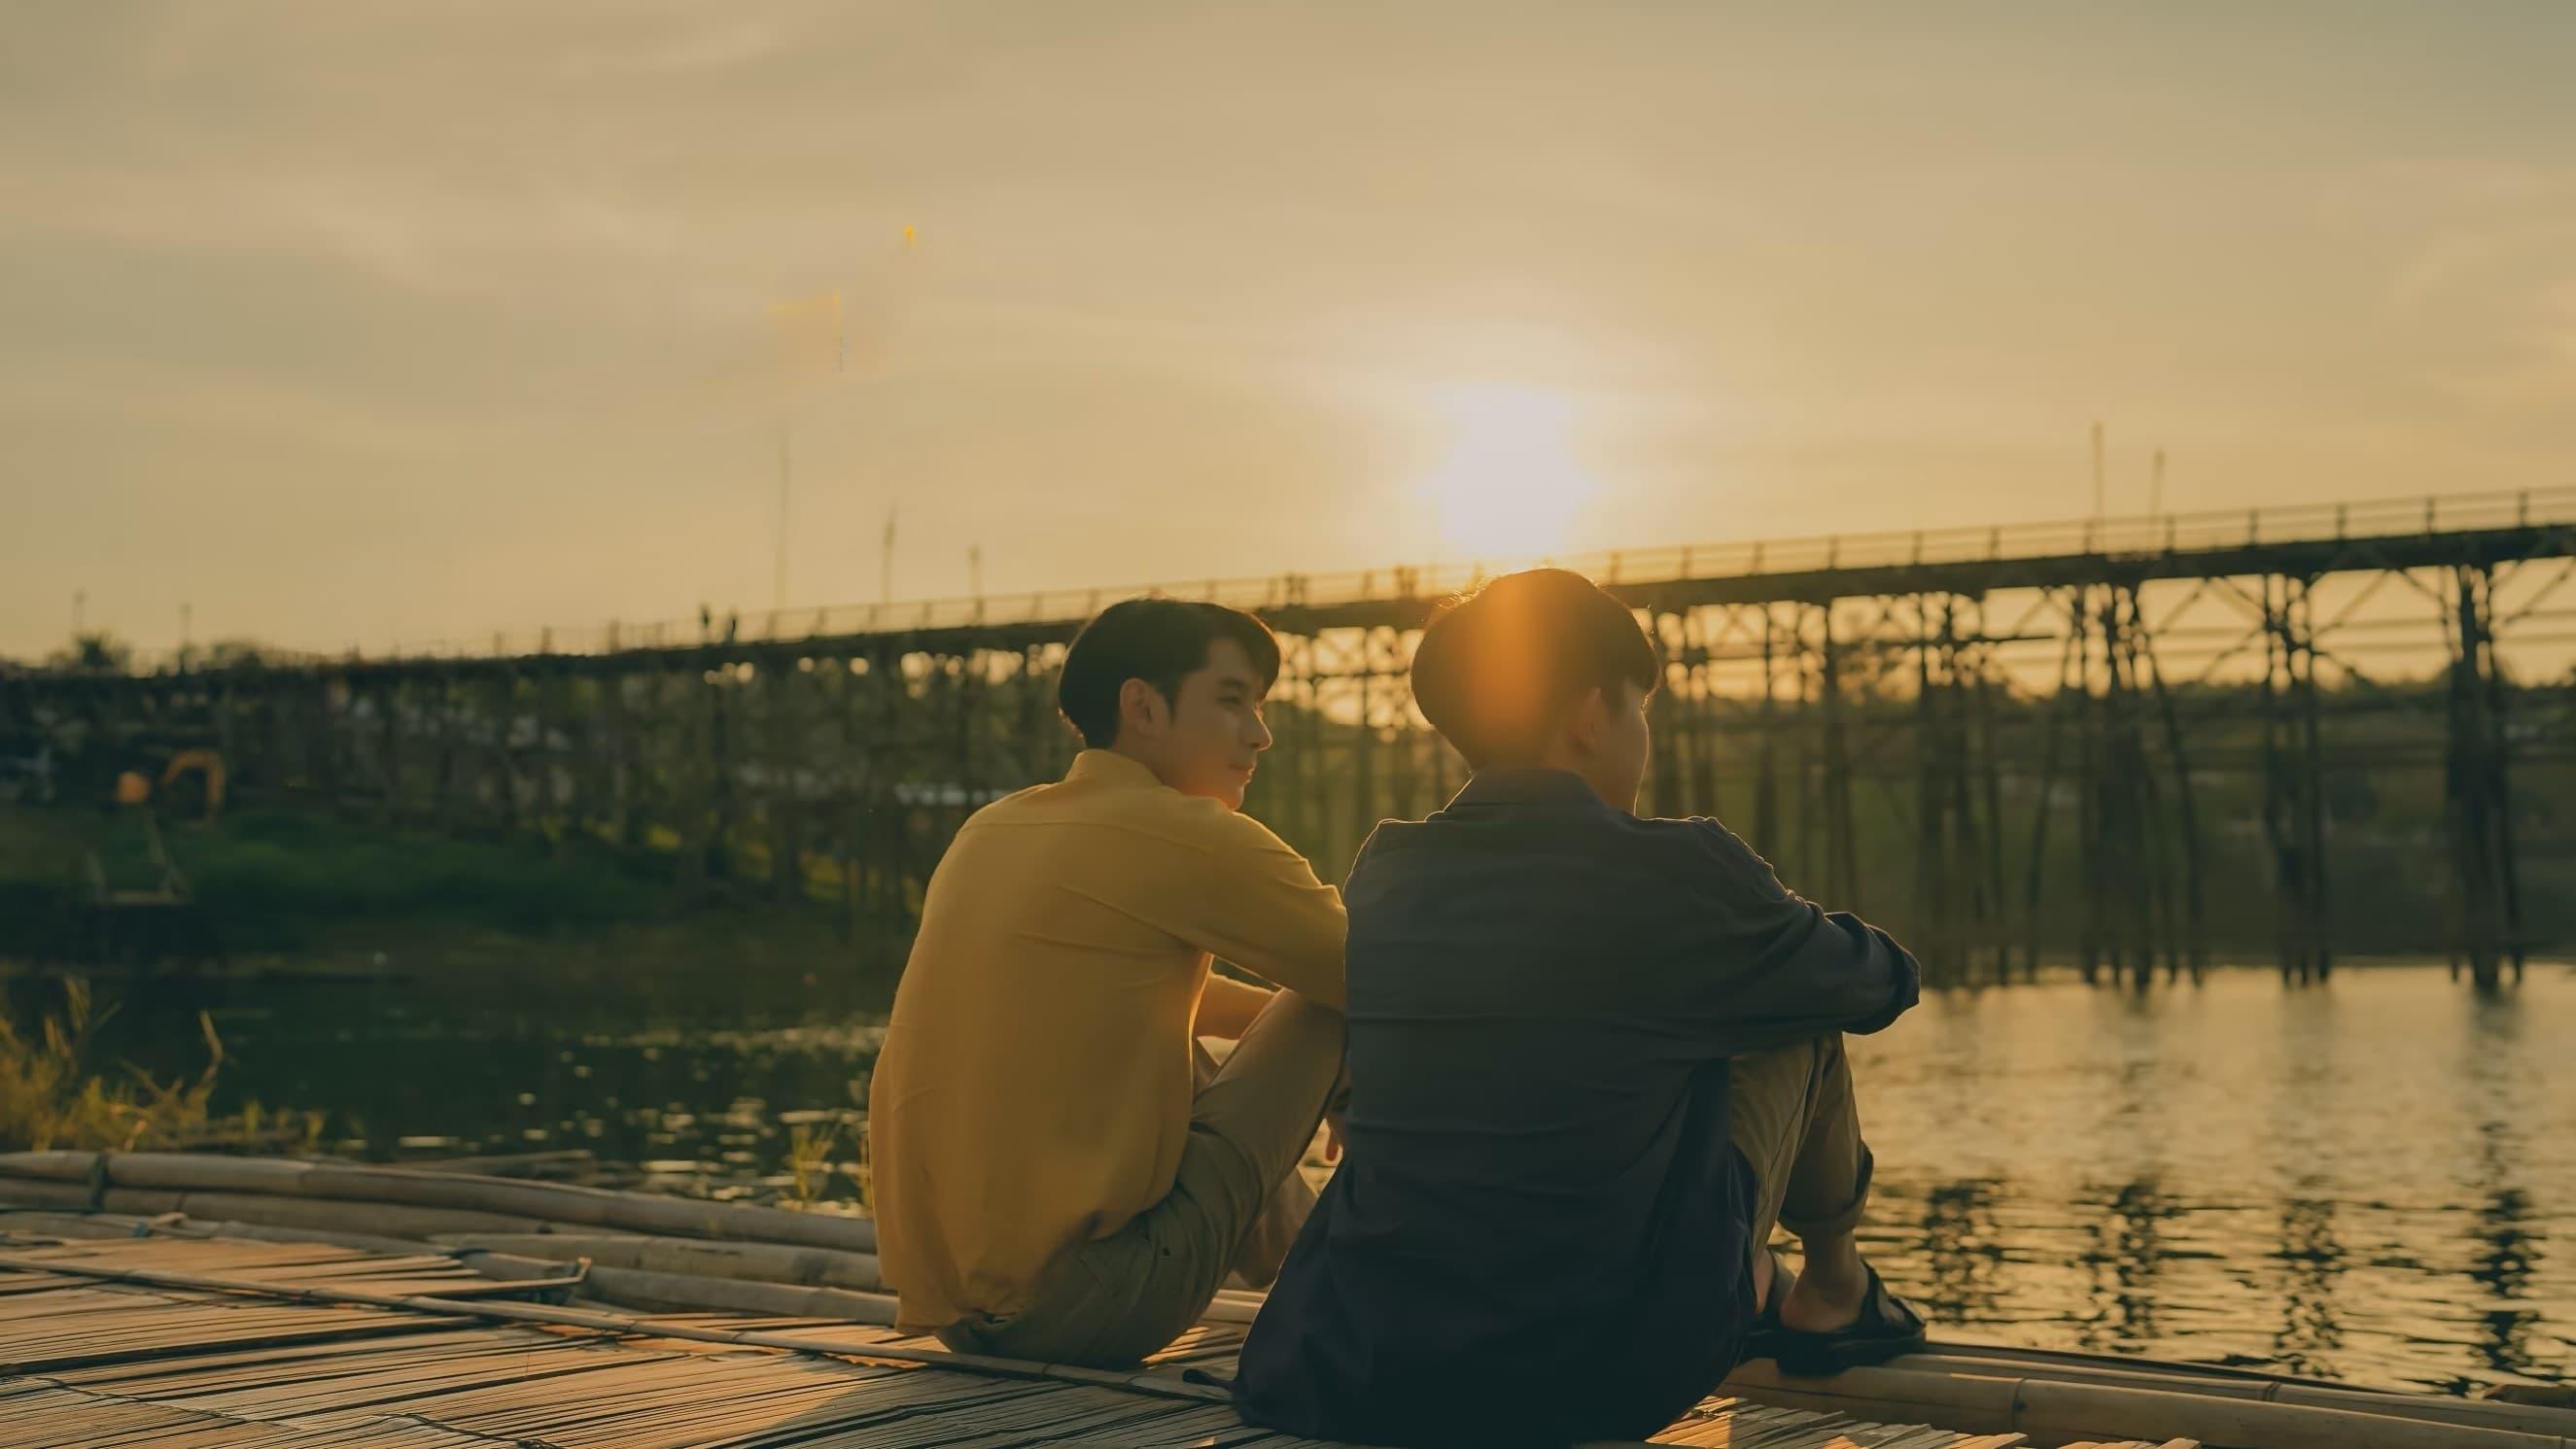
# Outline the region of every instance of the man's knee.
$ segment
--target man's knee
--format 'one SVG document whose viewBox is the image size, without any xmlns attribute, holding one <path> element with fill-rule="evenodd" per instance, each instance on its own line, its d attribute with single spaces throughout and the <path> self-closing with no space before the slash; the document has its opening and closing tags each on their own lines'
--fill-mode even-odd
<svg viewBox="0 0 2576 1449">
<path fill-rule="evenodd" d="M 1806 1237 L 1808 1230 L 1827 1231 L 1847 1216 L 1856 1217 L 1866 1190 L 1865 1149 L 1860 1144 L 1852 1098 L 1848 1060 L 1840 1033 L 1831 1033 L 1764 1052 L 1740 1056 L 1731 1061 L 1731 1139 L 1754 1173 L 1756 1226 L 1765 1236 L 1775 1223 Z"/>
<path fill-rule="evenodd" d="M 1794 1142 L 1817 1102 L 1836 1081 L 1849 1082 L 1839 1034 L 1831 1034 L 1762 1052 L 1740 1055 L 1730 1060 L 1730 1092 L 1739 1121 L 1751 1120 L 1766 1138 L 1783 1136 Z M 1750 1155 L 1754 1145 L 1743 1143 Z"/>
<path fill-rule="evenodd" d="M 1327 1058 L 1338 1064 L 1345 1045 L 1347 1025 L 1343 1014 L 1295 991 L 1282 990 L 1265 1006 L 1243 1033 L 1242 1046 L 1263 1045 L 1272 1053 L 1298 1059 Z"/>
</svg>

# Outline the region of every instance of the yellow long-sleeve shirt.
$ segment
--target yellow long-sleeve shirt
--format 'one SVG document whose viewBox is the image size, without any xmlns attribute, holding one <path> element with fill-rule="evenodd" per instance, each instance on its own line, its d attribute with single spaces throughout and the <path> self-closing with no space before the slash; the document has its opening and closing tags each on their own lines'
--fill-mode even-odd
<svg viewBox="0 0 2576 1449">
<path fill-rule="evenodd" d="M 1345 916 L 1338 892 L 1265 826 L 1216 802 L 1180 795 L 1140 763 L 1106 750 L 1084 750 L 1063 782 L 1035 787 L 990 804 L 970 817 L 936 868 L 871 1086 L 869 1132 L 882 1275 L 900 1296 L 899 1327 L 927 1333 L 975 1312 L 1015 1313 L 1058 1253 L 1113 1233 L 1172 1189 L 1195 1091 L 1190 1044 L 1204 993 L 1251 990 L 1210 975 L 1212 953 L 1329 1007 L 1343 1005 Z"/>
</svg>

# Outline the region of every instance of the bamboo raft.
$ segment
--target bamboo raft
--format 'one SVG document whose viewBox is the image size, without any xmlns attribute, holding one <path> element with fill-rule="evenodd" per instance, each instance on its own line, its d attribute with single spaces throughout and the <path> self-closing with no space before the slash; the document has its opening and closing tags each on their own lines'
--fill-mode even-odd
<svg viewBox="0 0 2576 1449">
<path fill-rule="evenodd" d="M 868 1220 L 420 1169 L 175 1154 L 0 1153 L 0 1446 L 494 1446 L 909 1446 L 1200 1445 L 1215 1449 L 1324 1447 L 1242 1425 L 1223 1387 L 1258 1296 L 1226 1293 L 1201 1325 L 1138 1371 L 1112 1372 L 965 1355 L 893 1331 Z M 2543 1403 L 2456 1399 L 2132 1359 L 1936 1344 L 1930 1352 L 1825 1379 L 1787 1379 L 1756 1363 L 1651 1442 L 1767 1449 L 1997 1449 L 2069 1445 L 2231 1449 L 2576 1449 L 2576 1411 Z"/>
</svg>

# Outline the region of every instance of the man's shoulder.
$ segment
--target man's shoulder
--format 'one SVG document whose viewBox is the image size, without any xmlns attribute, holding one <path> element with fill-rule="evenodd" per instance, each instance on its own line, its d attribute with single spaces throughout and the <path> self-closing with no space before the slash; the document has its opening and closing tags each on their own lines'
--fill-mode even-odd
<svg viewBox="0 0 2576 1449">
<path fill-rule="evenodd" d="M 1718 819 L 1707 816 L 1635 817 L 1623 823 L 1628 833 L 1651 848 L 1694 860 L 1768 871 L 1769 867 L 1757 852 Z"/>
<path fill-rule="evenodd" d="M 1024 822 L 1040 817 L 1044 811 L 1046 794 L 1057 786 L 1039 783 L 988 801 L 969 812 L 959 826 L 956 839 L 961 840 L 992 827 Z"/>
<path fill-rule="evenodd" d="M 1351 870 L 1355 884 L 1368 875 L 1402 876 L 1418 865 L 1500 854 L 1564 857 L 1694 889 L 1775 897 L 1785 892 L 1768 861 L 1713 817 L 1634 817 L 1623 812 L 1607 811 L 1539 817 L 1472 817 L 1444 811 L 1422 821 L 1385 821 L 1375 829 Z"/>
<path fill-rule="evenodd" d="M 1097 832 L 1106 841 L 1127 835 L 1208 849 L 1286 848 L 1266 825 L 1215 800 L 1185 794 L 1170 788 L 1093 789 L 1062 782 L 1029 788 L 987 806 L 968 821 L 969 826 L 1051 827 L 1080 832 Z"/>
<path fill-rule="evenodd" d="M 1030 808 L 1043 800 L 1049 792 L 1059 788 L 1059 783 L 1050 782 L 1032 785 L 995 797 L 969 813 L 965 823 L 969 825 L 982 820 L 1007 818 L 1014 813 Z"/>
<path fill-rule="evenodd" d="M 1633 837 L 1639 842 L 1647 859 L 1698 886 L 1749 891 L 1766 897 L 1786 894 L 1772 865 L 1740 837 L 1713 816 L 1646 817 L 1633 820 Z"/>
</svg>

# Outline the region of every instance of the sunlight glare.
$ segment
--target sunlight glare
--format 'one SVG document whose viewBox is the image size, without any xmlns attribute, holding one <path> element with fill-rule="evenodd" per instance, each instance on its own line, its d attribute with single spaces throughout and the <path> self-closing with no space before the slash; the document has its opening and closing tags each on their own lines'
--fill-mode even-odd
<svg viewBox="0 0 2576 1449">
<path fill-rule="evenodd" d="M 1420 487 L 1435 511 L 1443 546 L 1474 561 L 1499 564 L 1529 561 L 1564 551 L 1569 523 L 1597 490 L 1597 482 L 1574 457 L 1571 447 L 1572 404 L 1565 396 L 1542 388 L 1478 383 L 1448 389 L 1442 400 L 1453 429 L 1449 449 Z"/>
</svg>

